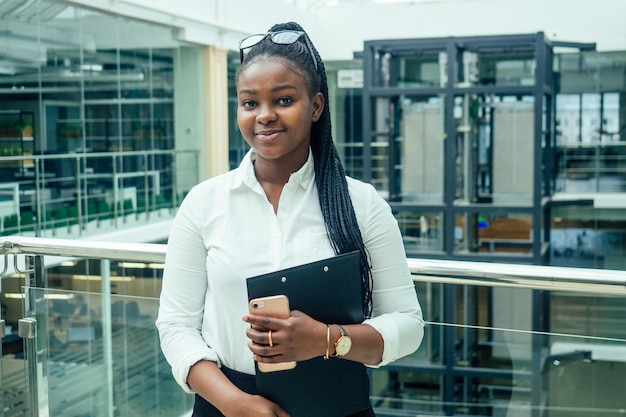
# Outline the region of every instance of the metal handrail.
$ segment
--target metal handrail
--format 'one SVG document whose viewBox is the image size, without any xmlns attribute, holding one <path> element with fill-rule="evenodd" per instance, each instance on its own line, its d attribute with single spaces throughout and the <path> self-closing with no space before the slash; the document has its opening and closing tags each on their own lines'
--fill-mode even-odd
<svg viewBox="0 0 626 417">
<path fill-rule="evenodd" d="M 11 255 L 46 255 L 78 258 L 120 260 L 140 262 L 163 263 L 165 259 L 166 245 L 149 243 L 132 243 L 86 240 L 30 237 L 23 237 L 0 238 L 0 254 Z"/>
<path fill-rule="evenodd" d="M 538 290 L 567 291 L 621 296 L 626 295 L 626 271 L 528 265 L 461 261 L 455 261 L 409 258 L 408 265 L 416 282 L 427 282 L 487 286 L 500 286 Z M 161 263 L 165 261 L 166 244 L 106 242 L 100 241 L 26 237 L 0 238 L 0 254 L 5 254 L 5 264 L 7 255 L 13 254 L 48 255 L 95 259 L 124 260 L 128 261 Z"/>
</svg>

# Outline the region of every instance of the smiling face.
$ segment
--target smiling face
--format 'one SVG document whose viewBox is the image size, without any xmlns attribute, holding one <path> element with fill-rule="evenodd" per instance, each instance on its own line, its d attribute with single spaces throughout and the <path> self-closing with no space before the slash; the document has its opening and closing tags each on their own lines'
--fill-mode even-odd
<svg viewBox="0 0 626 417">
<path fill-rule="evenodd" d="M 317 93 L 312 97 L 308 94 L 306 81 L 302 74 L 293 70 L 284 60 L 274 57 L 267 57 L 250 64 L 240 72 L 237 81 L 238 108 L 237 117 L 238 125 L 245 140 L 257 153 L 256 165 L 267 163 L 278 164 L 291 172 L 297 171 L 304 163 L 308 156 L 312 123 L 318 120 L 324 107 L 324 100 L 321 93 Z"/>
</svg>

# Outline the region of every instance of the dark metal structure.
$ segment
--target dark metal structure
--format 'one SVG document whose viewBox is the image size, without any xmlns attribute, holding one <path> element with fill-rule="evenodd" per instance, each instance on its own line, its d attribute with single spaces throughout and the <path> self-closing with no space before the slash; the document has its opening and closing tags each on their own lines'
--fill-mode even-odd
<svg viewBox="0 0 626 417">
<path fill-rule="evenodd" d="M 402 228 L 407 254 L 412 257 L 547 265 L 550 252 L 550 197 L 554 191 L 555 158 L 553 44 L 540 32 L 535 34 L 370 41 L 364 43 L 363 130 L 363 179 L 374 184 L 387 198 Z M 404 361 L 399 365 L 390 367 L 390 386 L 400 386 L 408 372 L 436 376 L 420 386 L 422 391 L 440 397 L 445 415 L 493 415 L 492 411 L 470 412 L 460 404 L 488 403 L 499 395 L 510 397 L 521 381 L 534 416 L 542 415 L 545 338 L 528 337 L 528 366 L 522 369 L 498 362 L 493 336 L 444 326 L 427 361 Z M 427 321 L 497 327 L 500 317 L 494 317 L 498 298 L 492 291 L 478 287 L 443 285 L 436 290 L 424 288 L 430 299 L 439 299 L 441 304 Z M 533 307 L 523 315 L 528 319 L 529 331 L 542 332 L 550 327 L 540 312 L 549 307 L 549 300 L 542 291 L 528 292 L 526 304 Z M 593 44 L 559 43 L 558 45 L 593 50 Z M 484 381 L 499 381 L 490 385 Z"/>
</svg>

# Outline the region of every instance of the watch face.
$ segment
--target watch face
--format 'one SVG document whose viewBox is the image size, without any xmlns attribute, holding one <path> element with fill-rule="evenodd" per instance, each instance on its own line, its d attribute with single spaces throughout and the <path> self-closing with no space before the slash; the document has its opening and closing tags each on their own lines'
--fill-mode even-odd
<svg viewBox="0 0 626 417">
<path fill-rule="evenodd" d="M 337 342 L 336 347 L 336 353 L 338 356 L 342 356 L 346 355 L 349 351 L 351 347 L 351 340 L 349 337 L 343 336 L 342 335 Z"/>
</svg>

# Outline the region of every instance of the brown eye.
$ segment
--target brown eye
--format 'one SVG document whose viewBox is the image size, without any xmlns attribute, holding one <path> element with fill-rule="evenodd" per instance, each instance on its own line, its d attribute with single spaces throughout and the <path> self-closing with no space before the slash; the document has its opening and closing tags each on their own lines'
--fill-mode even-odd
<svg viewBox="0 0 626 417">
<path fill-rule="evenodd" d="M 279 106 L 287 106 L 293 103 L 293 99 L 290 97 L 281 97 L 277 102 Z"/>
</svg>

